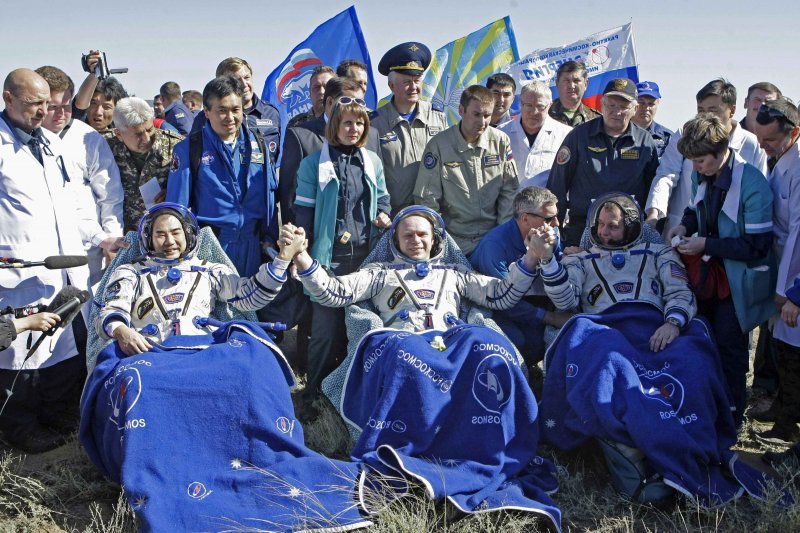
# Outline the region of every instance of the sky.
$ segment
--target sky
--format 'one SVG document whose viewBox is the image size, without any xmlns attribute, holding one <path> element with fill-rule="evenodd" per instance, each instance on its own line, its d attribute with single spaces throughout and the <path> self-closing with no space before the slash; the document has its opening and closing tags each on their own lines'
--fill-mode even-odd
<svg viewBox="0 0 800 533">
<path fill-rule="evenodd" d="M 658 82 L 663 98 L 656 120 L 674 130 L 695 114 L 695 93 L 707 82 L 722 75 L 739 89 L 737 118 L 744 114 L 743 102 L 748 85 L 760 81 L 771 81 L 796 102 L 800 96 L 800 71 L 797 67 L 796 4 L 787 0 L 770 1 L 768 9 L 753 1 L 670 0 L 662 2 L 629 2 L 585 0 L 566 2 L 543 2 L 536 0 L 453 1 L 441 0 L 368 0 L 358 1 L 320 0 L 211 2 L 207 0 L 160 2 L 141 0 L 134 2 L 106 3 L 78 0 L 30 5 L 7 3 L 4 13 L 4 49 L 0 59 L 2 77 L 15 68 L 54 65 L 66 71 L 79 86 L 86 75 L 80 68 L 80 54 L 93 48 L 105 50 L 110 68 L 129 67 L 129 73 L 117 76 L 130 93 L 150 100 L 164 81 L 177 81 L 182 89 L 202 89 L 223 57 L 241 56 L 253 65 L 255 86 L 259 91 L 269 73 L 319 24 L 354 4 L 370 51 L 379 98 L 389 93 L 385 78 L 375 70 L 383 53 L 398 43 L 414 40 L 427 44 L 432 51 L 495 20 L 510 15 L 521 57 L 537 49 L 559 46 L 632 21 L 640 79 Z"/>
</svg>

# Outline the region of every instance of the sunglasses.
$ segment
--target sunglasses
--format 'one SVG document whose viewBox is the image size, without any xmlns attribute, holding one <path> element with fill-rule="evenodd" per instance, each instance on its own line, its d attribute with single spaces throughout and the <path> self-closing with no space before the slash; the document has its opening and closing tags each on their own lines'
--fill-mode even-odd
<svg viewBox="0 0 800 533">
<path fill-rule="evenodd" d="M 363 99 L 359 98 L 355 98 L 347 96 L 341 96 L 337 101 L 338 104 L 346 105 L 354 103 L 362 107 L 366 107 L 366 103 Z"/>
<path fill-rule="evenodd" d="M 527 212 L 526 214 L 537 217 L 543 220 L 546 224 L 550 224 L 555 220 L 557 219 L 557 215 L 553 215 L 548 217 L 543 216 L 539 214 L 530 212 Z"/>
<path fill-rule="evenodd" d="M 767 105 L 768 104 L 761 104 L 758 113 L 759 116 L 755 117 L 759 123 L 764 122 L 770 122 L 770 119 L 782 119 L 795 128 L 797 125 L 794 120 L 790 119 L 780 110 Z M 761 120 L 758 120 L 760 115 Z"/>
</svg>

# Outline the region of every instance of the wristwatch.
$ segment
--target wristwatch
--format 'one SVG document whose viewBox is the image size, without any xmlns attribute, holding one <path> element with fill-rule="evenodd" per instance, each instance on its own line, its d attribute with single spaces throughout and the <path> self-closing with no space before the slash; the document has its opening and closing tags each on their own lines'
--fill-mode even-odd
<svg viewBox="0 0 800 533">
<path fill-rule="evenodd" d="M 680 329 L 682 328 L 682 324 L 680 320 L 672 316 L 666 318 L 665 322 L 673 325 Z"/>
</svg>

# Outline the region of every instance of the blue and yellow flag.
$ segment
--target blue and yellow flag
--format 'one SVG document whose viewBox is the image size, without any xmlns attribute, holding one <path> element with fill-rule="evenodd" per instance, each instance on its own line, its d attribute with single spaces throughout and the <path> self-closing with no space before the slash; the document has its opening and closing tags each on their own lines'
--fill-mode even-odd
<svg viewBox="0 0 800 533">
<path fill-rule="evenodd" d="M 443 107 L 450 124 L 456 124 L 460 119 L 458 112 L 459 102 L 463 90 L 472 84 L 483 84 L 490 75 L 507 70 L 508 66 L 519 60 L 519 55 L 510 17 L 505 17 L 454 41 L 437 50 L 423 79 L 422 98 L 432 101 L 434 105 Z"/>
</svg>

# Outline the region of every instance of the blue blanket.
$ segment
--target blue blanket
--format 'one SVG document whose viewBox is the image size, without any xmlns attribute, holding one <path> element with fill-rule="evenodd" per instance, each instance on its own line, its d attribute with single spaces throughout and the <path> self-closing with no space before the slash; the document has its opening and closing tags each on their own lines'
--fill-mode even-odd
<svg viewBox="0 0 800 533">
<path fill-rule="evenodd" d="M 655 353 L 649 349 L 649 338 L 664 321 L 661 311 L 649 304 L 631 302 L 617 304 L 598 315 L 576 315 L 564 327 L 546 355 L 546 374 L 540 410 L 540 419 L 544 439 L 562 449 L 573 449 L 591 437 L 599 437 L 640 449 L 667 484 L 706 507 L 734 500 L 746 491 L 757 498 L 763 495 L 764 475 L 739 461 L 730 448 L 736 441 L 736 430 L 731 412 L 731 402 L 725 384 L 715 346 L 703 322 L 696 319 L 665 350 Z"/>
<path fill-rule="evenodd" d="M 91 460 L 110 478 L 121 483 L 144 531 L 252 530 L 289 531 L 338 527 L 349 529 L 370 524 L 361 517 L 354 497 L 359 465 L 330 460 L 305 448 L 301 425 L 296 421 L 290 394 L 295 379 L 279 349 L 267 338 L 261 329 L 245 322 L 230 322 L 212 335 L 171 338 L 168 345 L 137 356 L 124 357 L 114 342 L 100 353 L 97 365 L 87 381 L 82 400 L 80 438 Z"/>
<path fill-rule="evenodd" d="M 360 487 L 362 504 L 370 511 L 365 487 L 380 485 L 375 479 L 394 479 L 388 483 L 401 491 L 406 486 L 397 479 L 421 483 L 430 499 L 447 499 L 462 511 L 469 513 L 511 509 L 536 513 L 560 529 L 560 511 L 546 494 L 557 489 L 554 466 L 536 455 L 538 436 L 536 400 L 525 379 L 512 346 L 504 336 L 486 327 L 463 325 L 444 332 L 433 331 L 419 334 L 383 329 L 372 332 L 363 338 L 349 366 L 339 409 L 348 424 L 363 430 L 352 452 L 353 460 L 364 462 L 365 468 Z M 441 335 L 445 347 L 441 350 L 430 345 L 435 335 Z"/>
</svg>

